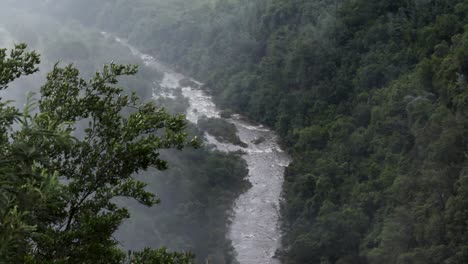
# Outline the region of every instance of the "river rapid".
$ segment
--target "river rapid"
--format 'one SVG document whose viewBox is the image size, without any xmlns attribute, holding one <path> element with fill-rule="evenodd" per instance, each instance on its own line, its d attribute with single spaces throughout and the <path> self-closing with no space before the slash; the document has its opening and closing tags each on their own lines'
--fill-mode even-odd
<svg viewBox="0 0 468 264">
<path fill-rule="evenodd" d="M 236 145 L 220 142 L 210 134 L 206 134 L 206 143 L 215 145 L 218 150 L 226 152 L 242 151 L 242 156 L 247 162 L 249 171 L 248 179 L 251 183 L 251 188 L 237 198 L 234 207 L 228 237 L 232 242 L 236 252 L 236 259 L 241 264 L 276 264 L 281 262 L 274 258 L 275 252 L 280 246 L 281 234 L 279 220 L 279 206 L 284 178 L 285 167 L 289 165 L 291 158 L 279 147 L 277 134 L 262 125 L 256 125 L 247 121 L 239 115 L 234 115 L 230 118 L 225 119 L 237 127 L 239 138 L 249 145 L 244 148 Z M 154 97 L 166 96 L 171 97 L 171 91 L 181 88 L 184 97 L 188 98 L 189 104 L 186 114 L 188 120 L 196 124 L 201 117 L 216 118 L 221 118 L 220 111 L 213 102 L 212 98 L 199 88 L 201 83 L 191 79 L 192 86 L 181 86 L 179 82 L 187 77 L 170 69 L 157 61 L 154 57 L 143 53 L 123 40 L 116 37 L 117 41 L 127 46 L 133 54 L 140 57 L 144 62 L 146 66 L 154 68 L 164 73 L 164 77 L 159 85 L 167 91 L 162 95 L 155 92 Z M 258 139 L 263 139 L 259 144 Z"/>
</svg>

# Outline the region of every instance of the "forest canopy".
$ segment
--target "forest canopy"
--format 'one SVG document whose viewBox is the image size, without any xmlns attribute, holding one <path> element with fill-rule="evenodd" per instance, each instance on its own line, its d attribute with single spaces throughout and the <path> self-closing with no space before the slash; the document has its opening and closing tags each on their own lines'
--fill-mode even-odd
<svg viewBox="0 0 468 264">
<path fill-rule="evenodd" d="M 206 83 L 204 87 L 212 93 L 219 106 L 247 116 L 275 129 L 294 160 L 287 170 L 284 187 L 284 202 L 281 210 L 284 233 L 282 250 L 277 254 L 286 264 L 321 263 L 433 263 L 468 264 L 468 153 L 468 3 L 463 0 L 243 0 L 152 1 L 144 0 L 62 1 L 54 0 L 48 5 L 38 4 L 38 8 L 45 8 L 59 17 L 72 17 L 86 25 L 91 25 L 127 38 L 133 44 L 180 70 Z"/>
<path fill-rule="evenodd" d="M 146 1 L 122 1 L 115 5 L 103 7 L 96 21 L 97 25 L 119 32 L 141 48 L 205 82 L 218 104 L 275 128 L 295 160 L 287 170 L 282 213 L 285 233 L 283 241 L 284 252 L 279 252 L 285 263 L 468 263 L 467 203 L 467 155 L 468 3 L 462 0 L 393 1 L 337 0 L 220 0 L 205 1 L 205 5 L 193 5 L 173 20 L 156 14 L 168 7 Z M 128 19 L 117 28 L 104 19 L 124 10 Z"/>
</svg>

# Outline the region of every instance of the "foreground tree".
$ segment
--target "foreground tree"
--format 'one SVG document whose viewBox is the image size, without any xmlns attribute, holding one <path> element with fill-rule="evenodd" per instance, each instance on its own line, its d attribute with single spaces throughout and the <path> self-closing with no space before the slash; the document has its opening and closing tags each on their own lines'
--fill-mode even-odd
<svg viewBox="0 0 468 264">
<path fill-rule="evenodd" d="M 172 116 L 152 103 L 142 103 L 135 94 L 125 94 L 123 88 L 117 86 L 119 76 L 134 75 L 138 69 L 134 66 L 109 64 L 88 81 L 80 78 L 78 70 L 70 65 L 64 68 L 56 65 L 41 89 L 40 99 L 36 102 L 30 97 L 23 111 L 10 106 L 8 102 L 0 102 L 0 216 L 0 263 L 192 263 L 191 254 L 169 253 L 164 249 L 125 255 L 112 236 L 124 219 L 129 217 L 128 209 L 119 207 L 115 202 L 116 197 L 132 198 L 147 206 L 151 206 L 159 202 L 155 195 L 145 191 L 145 183 L 135 180 L 132 176 L 151 167 L 163 170 L 167 168 L 167 163 L 159 158 L 159 150 L 170 148 L 182 149 L 187 144 L 196 145 L 196 140 L 187 141 L 187 136 L 184 132 L 185 120 L 183 116 Z M 34 52 L 26 52 L 26 45 L 17 45 L 8 55 L 5 49 L 0 50 L 0 89 L 7 89 L 9 83 L 22 76 L 38 71 L 39 56 Z"/>
</svg>

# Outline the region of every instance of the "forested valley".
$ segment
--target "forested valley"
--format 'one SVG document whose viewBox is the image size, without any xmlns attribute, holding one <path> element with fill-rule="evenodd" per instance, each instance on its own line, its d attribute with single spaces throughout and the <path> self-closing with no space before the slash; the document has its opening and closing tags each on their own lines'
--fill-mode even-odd
<svg viewBox="0 0 468 264">
<path fill-rule="evenodd" d="M 38 25 L 23 36 L 13 36 L 35 48 L 46 39 L 56 41 L 41 50 L 51 66 L 58 58 L 80 63 L 93 63 L 99 58 L 134 64 L 136 58 L 122 58 L 118 51 L 110 51 L 111 42 L 99 44 L 90 39 L 97 32 L 106 31 L 126 39 L 133 45 L 175 69 L 204 83 L 203 88 L 211 94 L 218 106 L 228 112 L 239 113 L 276 131 L 283 146 L 292 157 L 292 163 L 286 168 L 281 205 L 281 246 L 274 256 L 286 264 L 331 263 L 468 264 L 468 2 L 464 0 L 166 0 L 83 0 L 15 1 L 5 0 L 6 5 L 13 3 L 32 13 L 45 13 L 55 21 L 67 21 L 73 33 L 60 35 L 54 30 L 45 37 L 43 32 L 49 25 Z M 163 152 L 162 158 L 177 165 L 177 171 L 169 169 L 150 185 L 161 197 L 162 204 L 154 207 L 151 214 L 136 208 L 128 225 L 139 219 L 154 222 L 154 231 L 161 224 L 168 225 L 158 241 L 143 241 L 143 247 L 168 247 L 173 250 L 194 252 L 202 263 L 210 255 L 223 254 L 225 263 L 236 263 L 231 243 L 226 237 L 229 209 L 238 195 L 249 188 L 246 166 L 238 155 L 213 152 L 205 147 Z M 43 251 L 32 257 L 30 263 L 48 263 L 46 257 L 56 258 L 52 252 L 65 252 L 74 241 L 91 234 L 74 232 L 57 233 L 65 244 L 52 246 L 41 236 L 33 236 L 34 243 L 46 243 Z M 41 214 L 29 221 L 45 220 L 44 232 L 57 232 L 52 223 L 69 209 L 64 205 L 40 208 Z M 139 96 L 148 100 L 148 76 L 158 75 L 143 67 L 138 75 L 124 80 L 124 86 L 138 87 Z M 58 153 L 68 153 L 65 146 L 60 152 L 53 148 L 46 150 L 38 160 L 44 168 L 61 172 L 56 160 Z M 9 257 L 24 256 L 23 244 L 0 248 L 0 253 L 13 252 Z M 2 130 L 11 125 L 11 110 L 2 104 Z M 135 226 L 129 229 L 139 241 L 153 231 Z M 183 113 L 184 104 L 165 102 L 173 114 Z M 202 138 L 204 134 L 189 124 L 187 140 L 195 136 Z M 1 145 L 13 154 L 17 154 L 7 137 L 1 139 Z M 64 258 L 61 263 L 120 263 L 118 257 L 115 262 L 72 262 Z M 45 156 L 53 162 L 49 168 L 41 158 Z M 75 246 L 80 250 L 88 250 L 89 243 Z M 39 140 L 30 136 L 14 138 L 20 140 Z M 172 191 L 183 194 L 175 201 Z M 2 226 L 2 240 L 9 231 Z M 12 170 L 11 165 L 0 162 L 5 169 Z M 34 248 L 30 241 L 10 238 L 23 242 Z M 189 214 L 194 222 L 183 222 Z M 1 75 L 0 89 L 6 83 Z M 1 218 L 10 217 L 0 210 Z M 80 30 L 94 32 L 77 34 Z M 66 193 L 77 191 L 64 188 Z M 16 29 L 9 32 L 28 32 Z"/>
<path fill-rule="evenodd" d="M 0 263 L 122 263 L 127 250 L 141 251 L 147 248 L 168 247 L 171 251 L 190 252 L 196 256 L 196 263 L 202 263 L 209 257 L 231 261 L 233 254 L 231 245 L 226 236 L 229 213 L 235 198 L 249 186 L 245 162 L 236 154 L 226 154 L 212 150 L 209 145 L 201 146 L 199 140 L 194 141 L 196 149 L 188 139 L 203 138 L 201 130 L 183 120 L 187 102 L 181 98 L 160 98 L 156 103 L 166 111 L 139 104 L 151 100 L 157 81 L 163 77 L 161 73 L 145 66 L 141 60 L 112 39 L 103 37 L 99 31 L 85 28 L 76 21 L 60 20 L 33 10 L 38 7 L 28 4 L 28 8 L 12 7 L 0 10 L 0 43 L 10 49 L 1 54 L 2 133 L 6 133 L 2 138 L 1 172 L 2 176 Z M 154 259 L 176 263 L 193 263 L 190 255 L 171 255 L 165 251 L 150 253 L 145 251 L 125 260 L 140 261 L 136 263 L 157 263 Z M 68 209 L 89 192 L 103 187 L 110 188 L 99 199 L 95 197 L 77 207 L 73 225 L 65 227 L 63 222 L 72 219 Z M 149 127 L 175 130 L 168 134 L 158 132 L 159 138 L 145 138 L 139 142 L 115 137 L 120 133 L 134 134 L 133 139 L 151 135 L 149 128 L 131 126 L 133 117 L 133 123 L 140 121 Z M 126 175 L 125 181 L 117 182 L 115 177 L 105 182 L 93 183 L 114 162 L 119 164 L 112 173 Z M 109 64 L 107 78 L 101 65 L 113 62 L 140 66 L 138 71 L 122 71 L 117 64 Z M 22 47 L 12 47 L 15 42 L 24 42 L 41 54 L 40 61 Z M 133 116 L 107 123 L 106 119 L 114 118 L 118 108 Z M 16 80 L 3 79 L 11 70 L 13 79 L 21 74 L 28 75 L 40 69 L 39 73 Z M 76 101 L 72 100 L 83 87 L 88 87 L 88 95 Z M 102 151 L 109 151 L 110 146 L 119 150 L 99 160 L 97 154 Z M 56 133 L 68 140 L 54 150 Z M 73 185 L 61 186 L 59 180 L 73 181 Z M 137 174 L 136 181 L 130 180 L 129 170 Z M 109 211 L 108 214 L 92 216 L 102 210 Z M 156 157 L 149 155 L 157 149 L 161 149 Z M 119 207 L 128 207 L 131 218 L 126 220 L 128 211 Z M 142 100 L 134 102 L 132 92 Z M 130 131 L 125 132 L 123 124 L 128 124 Z M 97 94 L 106 98 L 96 102 Z M 140 117 L 133 112 L 135 108 L 139 109 Z M 24 72 L 19 66 L 27 62 Z M 106 140 L 94 141 L 98 135 Z M 119 83 L 115 84 L 110 78 L 116 78 Z M 79 83 L 89 78 L 88 84 Z M 12 162 L 21 164 L 12 168 Z M 21 127 L 21 131 L 15 131 L 15 127 Z M 128 160 L 132 154 L 136 160 Z M 184 151 L 175 150 L 184 146 Z M 91 115 L 93 122 L 88 125 Z M 117 250 L 122 246 L 126 251 Z M 67 157 L 61 161 L 60 155 Z M 62 103 L 68 106 L 57 107 Z"/>
</svg>

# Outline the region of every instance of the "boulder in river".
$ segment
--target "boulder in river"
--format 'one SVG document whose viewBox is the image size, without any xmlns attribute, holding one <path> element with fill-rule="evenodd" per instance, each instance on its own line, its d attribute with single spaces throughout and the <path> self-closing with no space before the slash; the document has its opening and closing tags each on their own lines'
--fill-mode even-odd
<svg viewBox="0 0 468 264">
<path fill-rule="evenodd" d="M 189 87 L 198 89 L 200 86 L 200 85 L 191 79 L 189 78 L 184 78 L 180 80 L 179 81 L 179 86 L 184 87 Z"/>
<path fill-rule="evenodd" d="M 237 127 L 233 124 L 229 122 L 224 119 L 218 118 L 202 118 L 198 120 L 198 126 L 203 130 L 216 138 L 218 141 L 222 142 L 229 143 L 240 146 L 247 149 L 248 145 L 240 139 L 238 135 L 238 131 Z"/>
<path fill-rule="evenodd" d="M 220 116 L 223 118 L 228 119 L 226 118 L 231 118 L 233 114 L 233 111 L 229 109 L 228 109 L 221 111 Z"/>
<path fill-rule="evenodd" d="M 256 137 L 255 139 L 250 142 L 254 143 L 256 145 L 263 143 L 266 139 L 263 137 Z"/>
</svg>

